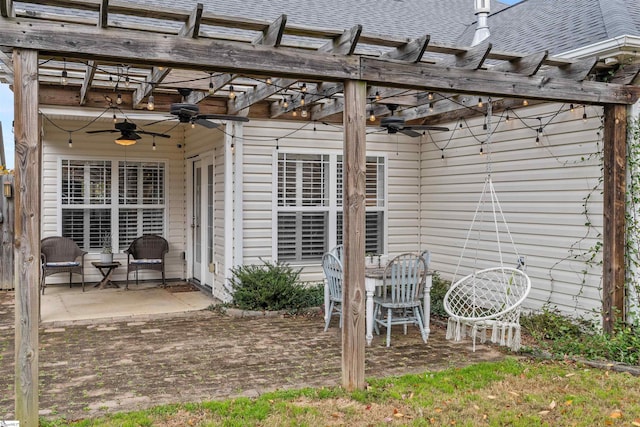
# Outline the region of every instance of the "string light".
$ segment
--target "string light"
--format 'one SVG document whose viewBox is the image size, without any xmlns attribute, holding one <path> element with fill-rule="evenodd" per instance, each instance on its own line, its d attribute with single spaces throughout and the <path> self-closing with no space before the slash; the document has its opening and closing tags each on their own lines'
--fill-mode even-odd
<svg viewBox="0 0 640 427">
<path fill-rule="evenodd" d="M 156 148 L 155 135 L 153 135 L 152 146 L 152 150 L 155 151 L 156 151 Z"/>
<path fill-rule="evenodd" d="M 483 130 L 487 130 L 488 126 L 487 125 L 487 114 L 485 114 L 484 117 Z"/>
<path fill-rule="evenodd" d="M 478 98 L 478 102 L 477 105 L 480 109 L 481 108 L 483 107 L 483 103 L 482 98 Z"/>
<path fill-rule="evenodd" d="M 582 118 L 583 122 L 586 122 L 587 120 L 586 107 L 587 106 L 583 105 L 583 114 Z"/>
<path fill-rule="evenodd" d="M 305 95 L 304 93 L 302 94 L 301 95 L 300 105 L 303 106 L 305 105 Z"/>
<path fill-rule="evenodd" d="M 147 108 L 149 111 L 153 111 L 155 108 L 155 102 L 153 94 L 150 94 L 148 100 L 147 104 Z"/>
<path fill-rule="evenodd" d="M 480 155 L 482 156 L 484 155 L 483 148 L 483 142 L 481 142 L 480 147 Z"/>
<path fill-rule="evenodd" d="M 72 148 L 73 147 L 73 143 L 71 135 L 71 132 L 69 132 L 68 147 L 68 148 Z"/>
<path fill-rule="evenodd" d="M 195 122 L 191 122 L 191 127 L 192 129 L 196 127 Z"/>
<path fill-rule="evenodd" d="M 376 119 L 373 108 L 370 110 L 370 114 L 369 119 L 371 122 L 375 122 Z"/>
<path fill-rule="evenodd" d="M 279 140 L 280 139 L 276 138 L 276 150 L 279 150 Z"/>
<path fill-rule="evenodd" d="M 441 159 L 444 160 L 445 158 L 444 153 L 444 149 L 441 149 Z"/>
<path fill-rule="evenodd" d="M 381 100 L 381 96 L 378 90 L 377 92 L 376 90 L 375 95 L 375 99 L 376 101 L 380 101 Z"/>
<path fill-rule="evenodd" d="M 112 88 L 113 87 L 115 86 L 115 82 L 112 75 L 109 75 L 109 84 Z"/>
<path fill-rule="evenodd" d="M 292 113 L 293 118 L 294 117 L 297 117 L 297 109 L 294 109 Z"/>
<path fill-rule="evenodd" d="M 525 99 L 522 101 L 522 105 L 524 106 L 528 106 L 528 104 L 529 104 L 527 99 Z"/>
<path fill-rule="evenodd" d="M 572 112 L 573 114 L 574 110 L 574 104 L 570 104 L 570 112 Z"/>
<path fill-rule="evenodd" d="M 434 105 L 431 101 L 431 103 L 429 103 L 429 111 L 431 114 L 434 110 Z"/>
<path fill-rule="evenodd" d="M 210 77 L 209 82 L 209 89 L 208 91 L 209 95 L 213 95 L 215 91 L 212 79 L 213 73 L 209 73 Z"/>
<path fill-rule="evenodd" d="M 306 118 L 308 116 L 307 109 L 302 109 L 301 113 L 301 117 Z"/>
<path fill-rule="evenodd" d="M 63 69 L 61 73 L 61 77 L 60 81 L 61 85 L 66 86 L 68 83 L 68 74 L 66 68 L 66 59 L 63 58 Z"/>
<path fill-rule="evenodd" d="M 284 95 L 283 97 L 283 105 L 282 103 L 284 109 L 288 108 L 289 104 L 286 97 Z"/>
<path fill-rule="evenodd" d="M 271 77 L 267 77 L 266 82 L 266 84 L 270 85 L 272 84 L 272 80 Z"/>
<path fill-rule="evenodd" d="M 115 113 L 113 115 L 113 123 L 116 123 L 117 121 L 117 117 Z"/>
<path fill-rule="evenodd" d="M 510 120 L 510 117 L 508 111 L 508 110 L 507 108 L 505 121 L 507 124 Z"/>
<path fill-rule="evenodd" d="M 128 88 L 130 87 L 130 79 L 127 73 L 127 76 L 125 78 L 125 87 Z M 127 72 L 128 74 L 128 71 Z"/>
<path fill-rule="evenodd" d="M 118 92 L 116 100 L 116 104 L 121 105 L 123 102 L 122 96 L 120 92 L 119 94 Z"/>
<path fill-rule="evenodd" d="M 300 88 L 300 89 L 302 93 L 306 93 L 307 92 L 307 88 L 306 83 L 302 83 L 301 87 Z"/>
<path fill-rule="evenodd" d="M 229 88 L 229 93 L 228 95 L 229 99 L 235 99 L 236 96 L 233 85 L 230 85 Z"/>
<path fill-rule="evenodd" d="M 428 92 L 427 96 L 428 100 L 432 100 L 434 99 L 434 95 L 433 92 Z"/>
</svg>

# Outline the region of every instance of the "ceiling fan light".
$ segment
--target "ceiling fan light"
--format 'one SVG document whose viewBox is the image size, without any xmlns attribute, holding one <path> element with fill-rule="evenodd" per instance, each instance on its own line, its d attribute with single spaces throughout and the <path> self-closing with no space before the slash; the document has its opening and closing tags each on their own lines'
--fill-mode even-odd
<svg viewBox="0 0 640 427">
<path fill-rule="evenodd" d="M 114 141 L 117 145 L 127 146 L 136 144 L 138 138 L 140 140 L 140 136 L 135 133 L 131 132 L 122 132 L 121 136 Z"/>
</svg>

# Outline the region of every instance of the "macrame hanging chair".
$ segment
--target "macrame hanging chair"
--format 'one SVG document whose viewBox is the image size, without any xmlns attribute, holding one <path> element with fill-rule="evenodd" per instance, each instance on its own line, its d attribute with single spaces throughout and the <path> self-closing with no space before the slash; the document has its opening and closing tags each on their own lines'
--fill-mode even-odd
<svg viewBox="0 0 640 427">
<path fill-rule="evenodd" d="M 530 279 L 524 271 L 524 258 L 519 256 L 498 199 L 491 177 L 491 100 L 489 100 L 487 110 L 487 138 L 484 144 L 487 158 L 487 171 L 483 189 L 457 265 L 452 284 L 444 298 L 444 308 L 449 316 L 446 338 L 460 341 L 468 335 L 472 338 L 474 352 L 477 337 L 484 343 L 487 337 L 487 330 L 491 329 L 491 342 L 508 346 L 514 351 L 518 351 L 521 343 L 520 335 L 520 306 L 530 292 L 531 284 Z M 477 236 L 472 272 L 456 281 L 460 267 L 473 233 Z M 494 261 L 479 260 L 482 248 L 485 255 L 488 239 L 482 240 L 483 234 L 490 230 L 495 232 L 495 242 L 499 265 L 490 265 Z M 512 249 L 511 255 L 515 255 L 515 267 L 505 266 L 500 237 L 501 233 L 508 236 Z M 484 268 L 479 268 L 480 261 L 485 263 Z"/>
</svg>

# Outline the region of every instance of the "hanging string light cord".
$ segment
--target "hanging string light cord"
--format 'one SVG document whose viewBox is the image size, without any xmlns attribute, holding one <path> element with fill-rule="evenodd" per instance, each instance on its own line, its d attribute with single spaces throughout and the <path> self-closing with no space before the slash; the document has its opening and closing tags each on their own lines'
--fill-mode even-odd
<svg viewBox="0 0 640 427">
<path fill-rule="evenodd" d="M 57 124 L 45 114 L 41 110 L 40 113 L 44 119 L 50 123 L 56 128 L 60 130 L 65 132 L 72 133 L 80 131 L 88 127 L 94 123 L 106 114 L 113 107 L 108 107 L 97 116 L 84 125 L 78 128 L 74 129 L 65 129 Z"/>
</svg>

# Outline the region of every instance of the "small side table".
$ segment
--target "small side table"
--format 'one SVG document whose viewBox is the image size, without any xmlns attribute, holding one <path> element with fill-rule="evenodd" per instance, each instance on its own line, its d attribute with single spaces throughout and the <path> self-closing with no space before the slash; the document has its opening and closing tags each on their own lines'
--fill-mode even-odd
<svg viewBox="0 0 640 427">
<path fill-rule="evenodd" d="M 98 269 L 104 278 L 98 283 L 93 287 L 98 287 L 99 289 L 103 289 L 108 287 L 112 287 L 119 288 L 119 285 L 114 283 L 110 280 L 114 270 L 121 266 L 121 263 L 117 261 L 109 263 L 95 261 L 91 264 Z"/>
</svg>

